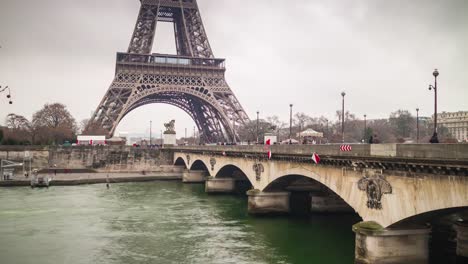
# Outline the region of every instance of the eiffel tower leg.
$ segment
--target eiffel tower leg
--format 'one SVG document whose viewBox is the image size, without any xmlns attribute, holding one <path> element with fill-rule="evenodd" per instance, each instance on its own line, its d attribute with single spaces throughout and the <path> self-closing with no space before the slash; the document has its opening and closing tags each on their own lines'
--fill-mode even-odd
<svg viewBox="0 0 468 264">
<path fill-rule="evenodd" d="M 122 75 L 116 77 L 97 108 L 92 117 L 89 123 L 90 126 L 97 126 L 107 131 L 107 136 L 112 137 L 118 124 L 120 115 L 137 82 L 139 74 L 129 74 L 124 76 Z"/>
</svg>

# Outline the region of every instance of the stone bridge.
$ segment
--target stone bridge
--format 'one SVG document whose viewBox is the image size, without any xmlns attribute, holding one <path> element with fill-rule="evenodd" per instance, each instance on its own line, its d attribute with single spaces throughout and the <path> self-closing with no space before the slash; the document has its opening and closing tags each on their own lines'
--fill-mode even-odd
<svg viewBox="0 0 468 264">
<path fill-rule="evenodd" d="M 468 145 L 452 144 L 427 145 L 383 144 L 374 145 L 360 144 L 351 146 L 352 150 L 348 152 L 342 152 L 339 145 L 289 146 L 226 146 L 178 147 L 174 149 L 174 165 L 185 166 L 184 182 L 205 182 L 207 192 L 224 192 L 247 191 L 248 199 L 248 211 L 253 214 L 289 213 L 305 209 L 308 213 L 322 212 L 356 212 L 364 221 L 352 227 L 356 235 L 356 263 L 427 263 L 429 252 L 429 239 L 433 220 L 451 216 L 459 220 L 466 220 L 468 205 Z M 458 238 L 457 255 L 467 257 L 468 229 L 464 222 L 458 221 L 450 225 L 457 233 Z M 312 155 L 315 151 L 321 158 L 319 165 L 313 162 Z M 267 154 L 267 147 L 272 151 L 271 160 Z"/>
</svg>

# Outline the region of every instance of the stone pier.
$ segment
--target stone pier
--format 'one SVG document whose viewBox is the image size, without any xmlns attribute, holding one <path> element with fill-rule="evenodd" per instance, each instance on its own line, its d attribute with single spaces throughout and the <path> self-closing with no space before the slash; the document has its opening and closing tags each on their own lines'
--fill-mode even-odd
<svg viewBox="0 0 468 264">
<path fill-rule="evenodd" d="M 204 171 L 190 170 L 185 170 L 183 173 L 182 182 L 185 183 L 201 183 L 205 182 L 205 177 L 207 174 L 208 173 Z"/>
<path fill-rule="evenodd" d="M 231 178 L 215 178 L 211 177 L 206 179 L 205 184 L 205 191 L 208 193 L 232 193 L 235 191 L 236 183 L 235 179 Z"/>
<path fill-rule="evenodd" d="M 468 263 L 468 221 L 461 221 L 456 223 L 456 230 L 457 234 L 456 238 L 457 246 L 456 250 L 457 258 L 457 264 L 460 263 Z"/>
<path fill-rule="evenodd" d="M 248 212 L 251 214 L 261 215 L 264 214 L 286 214 L 290 212 L 290 192 L 263 192 L 256 190 L 250 190 L 247 192 L 248 198 Z"/>
<path fill-rule="evenodd" d="M 372 264 L 376 263 L 395 264 L 427 264 L 429 260 L 429 238 L 430 228 L 422 226 L 405 229 L 391 229 L 383 228 L 378 224 L 374 222 L 362 222 L 353 226 L 353 230 L 356 235 L 355 258 L 355 264 Z"/>
</svg>

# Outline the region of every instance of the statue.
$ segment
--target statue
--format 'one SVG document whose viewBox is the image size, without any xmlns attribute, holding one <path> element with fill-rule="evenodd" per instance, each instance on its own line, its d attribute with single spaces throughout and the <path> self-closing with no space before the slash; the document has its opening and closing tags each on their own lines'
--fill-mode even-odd
<svg viewBox="0 0 468 264">
<path fill-rule="evenodd" d="M 165 123 L 164 125 L 166 129 L 167 130 L 163 133 L 165 134 L 176 134 L 175 129 L 175 120 L 171 120 L 169 123 Z"/>
</svg>

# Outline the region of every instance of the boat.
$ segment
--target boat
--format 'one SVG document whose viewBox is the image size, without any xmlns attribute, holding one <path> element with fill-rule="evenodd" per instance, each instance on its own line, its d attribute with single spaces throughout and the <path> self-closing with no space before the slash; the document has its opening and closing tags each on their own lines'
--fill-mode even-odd
<svg viewBox="0 0 468 264">
<path fill-rule="evenodd" d="M 44 187 L 48 188 L 50 183 L 51 179 L 49 176 L 45 175 L 38 175 L 37 170 L 36 169 L 33 173 L 33 177 L 31 179 L 31 188 L 40 187 Z"/>
</svg>

